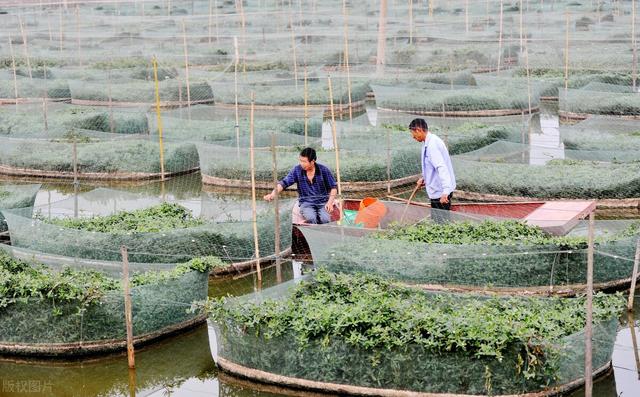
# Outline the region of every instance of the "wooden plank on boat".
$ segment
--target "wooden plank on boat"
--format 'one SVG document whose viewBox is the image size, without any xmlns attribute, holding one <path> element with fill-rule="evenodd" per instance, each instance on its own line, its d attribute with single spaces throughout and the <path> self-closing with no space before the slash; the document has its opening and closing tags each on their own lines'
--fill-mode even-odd
<svg viewBox="0 0 640 397">
<path fill-rule="evenodd" d="M 540 227 L 549 233 L 555 235 L 563 235 L 570 231 L 582 219 L 595 210 L 596 206 L 596 201 L 548 201 L 524 218 L 528 224 L 535 225 Z"/>
</svg>

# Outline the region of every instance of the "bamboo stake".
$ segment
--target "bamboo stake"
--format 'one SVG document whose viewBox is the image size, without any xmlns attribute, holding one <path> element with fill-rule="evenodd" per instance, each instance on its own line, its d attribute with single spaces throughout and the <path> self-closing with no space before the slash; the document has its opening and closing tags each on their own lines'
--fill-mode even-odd
<svg viewBox="0 0 640 397">
<path fill-rule="evenodd" d="M 524 47 L 525 65 L 527 79 L 528 99 L 528 110 L 529 116 L 531 119 L 532 109 L 532 91 L 531 86 L 530 69 L 529 62 L 528 43 L 528 39 L 525 39 L 524 43 Z"/>
<path fill-rule="evenodd" d="M 429 0 L 428 3 L 428 15 L 429 17 L 433 17 L 433 0 Z"/>
<path fill-rule="evenodd" d="M 254 150 L 254 111 L 255 99 L 253 91 L 251 97 L 250 124 L 250 161 L 251 181 L 252 203 L 252 212 L 253 234 L 254 238 L 255 260 L 258 278 L 259 283 L 262 281 L 262 277 L 260 261 L 260 256 L 258 235 L 257 220 L 256 197 L 255 167 Z"/>
<path fill-rule="evenodd" d="M 628 312 L 627 317 L 629 328 L 631 336 L 632 346 L 634 353 L 635 362 L 636 366 L 636 371 L 640 380 L 640 356 L 636 334 L 635 325 L 635 321 L 634 316 L 632 312 Z"/>
<path fill-rule="evenodd" d="M 637 241 L 633 268 L 629 296 L 628 301 L 628 305 L 627 307 L 629 311 L 633 310 L 635 290 L 636 288 L 636 284 L 638 276 L 638 269 L 640 261 L 640 237 Z"/>
<path fill-rule="evenodd" d="M 519 26 L 520 46 L 520 53 L 522 54 L 524 50 L 523 37 L 523 0 L 520 0 L 519 11 Z"/>
<path fill-rule="evenodd" d="M 292 52 L 293 60 L 294 78 L 294 82 L 296 90 L 297 90 L 298 86 L 298 73 L 297 64 L 296 49 L 295 34 L 292 17 L 290 13 L 290 20 L 289 18 L 290 24 L 291 40 Z"/>
<path fill-rule="evenodd" d="M 390 128 L 386 128 L 386 134 L 387 156 L 387 193 L 390 194 L 391 192 L 391 147 Z"/>
<path fill-rule="evenodd" d="M 46 134 L 48 134 L 48 109 L 47 102 L 48 98 L 47 85 L 47 72 L 46 65 L 43 64 L 44 89 L 43 90 L 43 109 L 44 129 Z"/>
<path fill-rule="evenodd" d="M 115 133 L 115 126 L 113 113 L 112 98 L 111 74 L 111 70 L 109 68 L 108 75 L 108 97 L 109 117 L 110 131 L 112 134 Z"/>
<path fill-rule="evenodd" d="M 171 0 L 167 0 L 167 16 L 171 16 Z"/>
<path fill-rule="evenodd" d="M 212 1 L 214 0 L 209 0 L 209 5 L 208 24 L 208 43 L 211 44 L 212 42 L 212 6 L 213 8 Z"/>
<path fill-rule="evenodd" d="M 20 27 L 21 35 L 23 42 L 23 47 L 25 55 L 29 77 L 31 79 L 32 79 L 32 75 L 30 59 L 28 47 L 27 35 L 25 31 L 24 26 L 22 19 L 20 15 L 18 15 L 19 27 Z"/>
<path fill-rule="evenodd" d="M 352 91 L 350 74 L 349 57 L 348 31 L 348 16 L 346 8 L 346 0 L 343 0 L 343 7 L 344 29 L 344 61 L 347 74 L 347 84 L 348 100 L 349 118 L 351 123 L 353 118 L 352 99 Z"/>
<path fill-rule="evenodd" d="M 490 7 L 489 4 L 489 0 L 486 0 L 485 7 L 485 30 L 488 30 L 489 28 L 489 11 Z"/>
<path fill-rule="evenodd" d="M 50 45 L 53 41 L 53 35 L 52 31 L 51 22 L 50 18 L 47 18 L 48 32 L 49 39 Z"/>
<path fill-rule="evenodd" d="M 78 63 L 81 68 L 83 66 L 82 62 L 81 43 L 80 29 L 79 24 L 80 26 L 79 13 L 79 7 L 80 6 L 76 5 L 75 10 L 76 27 L 77 53 Z"/>
<path fill-rule="evenodd" d="M 332 133 L 333 143 L 335 154 L 336 165 L 337 187 L 339 199 L 339 205 L 342 209 L 341 181 L 339 152 L 336 128 L 335 118 L 335 114 L 333 98 L 333 90 L 331 80 L 331 76 L 328 76 L 328 81 L 330 104 L 331 116 L 332 124 L 331 122 L 332 129 Z M 342 219 L 342 210 L 340 212 L 340 222 Z"/>
<path fill-rule="evenodd" d="M 631 29 L 632 59 L 632 83 L 634 92 L 636 91 L 637 83 L 637 70 L 638 64 L 637 49 L 635 33 L 636 13 L 636 1 L 632 0 L 632 25 Z"/>
<path fill-rule="evenodd" d="M 500 73 L 502 57 L 502 51 L 503 29 L 503 0 L 500 0 L 499 26 L 499 39 L 498 54 L 497 71 L 497 75 L 501 74 Z"/>
<path fill-rule="evenodd" d="M 63 11 L 62 7 L 60 7 L 59 20 L 59 51 L 62 52 L 63 48 Z"/>
<path fill-rule="evenodd" d="M 191 118 L 191 98 L 190 91 L 189 68 L 189 63 L 188 50 L 186 32 L 186 27 L 184 19 L 182 19 L 183 37 L 184 54 L 185 62 L 185 74 L 187 93 L 187 99 L 188 119 L 190 122 Z"/>
<path fill-rule="evenodd" d="M 157 68 L 157 60 L 154 55 L 153 61 L 153 65 L 155 86 L 155 90 L 156 110 L 158 131 L 159 147 L 160 160 L 161 176 L 161 181 L 165 182 L 164 157 L 163 134 L 163 126 L 160 107 L 160 103 L 159 86 Z"/>
<path fill-rule="evenodd" d="M 243 73 L 246 73 L 246 47 L 247 49 L 246 42 L 246 21 L 243 3 L 243 0 L 237 0 L 237 5 L 239 5 L 239 9 L 241 18 L 242 36 L 243 52 Z"/>
<path fill-rule="evenodd" d="M 414 30 L 413 23 L 413 0 L 409 0 L 409 45 L 413 44 L 413 28 Z M 343 0 L 343 5 L 345 1 L 346 0 Z"/>
<path fill-rule="evenodd" d="M 219 43 L 219 21 L 217 4 L 217 0 L 214 0 L 215 16 L 216 37 L 216 42 Z"/>
<path fill-rule="evenodd" d="M 235 52 L 234 73 L 234 79 L 235 101 L 235 126 L 236 138 L 237 158 L 241 157 L 240 156 L 240 145 L 239 138 L 240 140 L 239 127 L 239 122 L 238 87 L 238 76 L 239 56 L 238 43 L 237 36 L 234 36 L 234 48 Z"/>
<path fill-rule="evenodd" d="M 17 111 L 18 105 L 18 95 L 17 74 L 15 56 L 13 49 L 12 39 L 10 35 L 9 37 L 9 46 L 11 58 L 14 83 L 14 92 L 16 109 Z"/>
<path fill-rule="evenodd" d="M 588 247 L 587 270 L 587 288 L 585 337 L 585 397 L 592 397 L 593 377 L 592 360 L 593 310 L 593 276 L 594 254 L 594 222 L 595 216 L 593 210 L 589 215 Z"/>
<path fill-rule="evenodd" d="M 274 238 L 274 251 L 276 258 L 276 262 L 279 263 L 280 259 L 279 253 L 281 252 L 280 248 L 281 242 L 281 238 L 280 234 L 281 230 L 280 223 L 279 198 L 277 193 L 274 198 L 275 233 Z M 278 180 L 277 164 L 276 141 L 276 137 L 274 133 L 272 133 L 271 138 L 272 165 L 273 169 L 273 179 L 275 191 L 277 192 Z"/>
<path fill-rule="evenodd" d="M 305 64 L 304 73 L 304 141 L 305 147 L 308 146 L 308 129 L 309 120 L 308 97 L 308 78 L 307 67 Z"/>
<path fill-rule="evenodd" d="M 469 0 L 465 0 L 465 34 L 468 35 L 469 33 Z"/>
<path fill-rule="evenodd" d="M 123 285 L 124 293 L 125 313 L 125 317 L 127 340 L 127 349 L 128 367 L 131 369 L 135 368 L 135 360 L 133 340 L 132 310 L 132 306 L 129 276 L 129 268 L 128 251 L 126 246 L 122 245 L 121 248 L 121 253 L 123 264 Z"/>
<path fill-rule="evenodd" d="M 129 397 L 135 397 L 136 385 L 136 372 L 135 368 L 129 368 L 128 372 L 129 376 Z M 143 5 L 144 7 L 144 3 L 142 3 Z"/>
<path fill-rule="evenodd" d="M 384 72 L 386 60 L 385 59 L 386 35 L 387 4 L 387 0 L 380 0 L 380 9 L 378 29 L 377 49 L 376 64 L 376 71 L 377 75 L 381 76 Z"/>
<path fill-rule="evenodd" d="M 565 100 L 567 94 L 568 86 L 568 82 L 569 60 L 569 32 L 570 16 L 568 10 L 566 14 L 565 39 L 565 55 L 564 80 Z"/>
</svg>

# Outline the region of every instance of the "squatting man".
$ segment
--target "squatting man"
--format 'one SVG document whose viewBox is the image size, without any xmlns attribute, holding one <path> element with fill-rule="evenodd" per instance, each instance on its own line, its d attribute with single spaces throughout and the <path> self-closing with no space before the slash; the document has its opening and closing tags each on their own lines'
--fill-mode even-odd
<svg viewBox="0 0 640 397">
<path fill-rule="evenodd" d="M 265 201 L 270 201 L 274 199 L 277 194 L 295 183 L 298 189 L 300 212 L 306 223 L 313 224 L 319 224 L 328 223 L 332 220 L 330 214 L 333 210 L 335 199 L 337 192 L 337 184 L 330 169 L 322 164 L 317 163 L 317 156 L 316 151 L 312 148 L 305 148 L 300 152 L 299 159 L 299 164 L 292 168 L 286 177 L 277 183 L 277 187 L 270 193 L 264 196 Z"/>
</svg>

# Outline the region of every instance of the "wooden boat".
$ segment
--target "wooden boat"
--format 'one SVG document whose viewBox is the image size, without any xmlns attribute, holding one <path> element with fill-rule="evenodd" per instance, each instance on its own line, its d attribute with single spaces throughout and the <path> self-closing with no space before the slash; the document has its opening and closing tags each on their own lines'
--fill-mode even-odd
<svg viewBox="0 0 640 397">
<path fill-rule="evenodd" d="M 562 200 L 558 201 L 503 202 L 493 203 L 453 203 L 451 209 L 451 221 L 462 220 L 479 221 L 487 219 L 515 219 L 525 221 L 529 224 L 538 226 L 550 234 L 560 236 L 566 234 L 576 226 L 580 220 L 588 216 L 596 207 L 596 201 L 590 200 Z M 386 209 L 386 213 L 380 220 L 378 228 L 383 229 L 392 223 L 413 223 L 431 217 L 431 209 L 429 203 L 414 202 L 410 203 L 403 199 L 395 198 L 391 201 L 382 201 Z M 299 228 L 304 226 L 298 211 L 295 207 L 292 219 L 295 226 L 292 231 L 292 253 L 294 258 L 300 260 L 311 260 L 308 244 Z M 359 211 L 362 200 L 348 199 L 342 202 L 343 209 L 349 211 Z M 335 227 L 340 220 L 341 213 L 336 207 L 332 213 L 332 221 L 329 225 Z"/>
</svg>

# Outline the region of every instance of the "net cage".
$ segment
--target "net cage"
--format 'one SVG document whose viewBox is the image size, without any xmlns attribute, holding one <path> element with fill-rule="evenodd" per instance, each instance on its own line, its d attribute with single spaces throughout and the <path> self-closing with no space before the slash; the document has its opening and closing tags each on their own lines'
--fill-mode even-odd
<svg viewBox="0 0 640 397">
<path fill-rule="evenodd" d="M 111 189 L 101 188 L 63 200 L 33 208 L 4 211 L 9 230 L 12 246 L 75 259 L 86 259 L 116 261 L 121 259 L 120 248 L 123 244 L 130 250 L 129 258 L 132 262 L 175 263 L 203 256 L 216 256 L 228 263 L 228 270 L 238 270 L 237 264 L 250 262 L 255 256 L 252 213 L 250 200 L 219 197 L 203 193 L 200 199 L 187 202 L 118 191 Z M 273 206 L 265 203 L 258 208 L 256 219 L 261 259 L 280 255 L 291 246 L 291 217 L 293 204 L 292 200 L 281 200 L 278 215 L 274 215 Z M 280 248 L 275 246 L 276 234 L 280 239 Z M 198 211 L 195 217 L 188 207 Z"/>
<path fill-rule="evenodd" d="M 34 205 L 35 200 L 37 193 L 40 188 L 39 184 L 24 185 L 4 184 L 0 184 L 0 232 L 7 232 L 7 225 L 1 211 L 3 210 L 30 207 Z"/>
<path fill-rule="evenodd" d="M 388 299 L 394 289 L 370 289 L 366 295 L 374 298 L 365 304 L 354 290 L 365 289 L 371 280 L 353 280 L 336 275 L 333 283 L 326 286 L 312 275 L 303 281 L 297 280 L 238 298 L 228 298 L 215 309 L 209 321 L 215 332 L 213 354 L 217 364 L 223 371 L 263 382 L 334 393 L 385 393 L 400 391 L 469 395 L 481 394 L 506 395 L 540 392 L 566 391 L 579 384 L 584 374 L 584 335 L 582 331 L 562 335 L 548 345 L 542 342 L 537 353 L 543 352 L 545 365 L 555 368 L 541 377 L 524 375 L 526 365 L 518 361 L 520 347 L 515 342 L 506 346 L 500 358 L 473 354 L 472 341 L 465 349 L 452 348 L 439 352 L 433 335 L 432 343 L 421 343 L 405 340 L 391 347 L 359 343 L 352 322 L 357 321 L 358 311 L 377 314 L 359 324 L 360 330 L 369 330 L 372 334 L 388 331 L 387 337 L 403 331 L 393 331 L 394 320 L 386 318 L 385 309 L 399 314 L 411 309 L 412 315 L 423 320 L 397 319 L 417 331 L 430 321 L 440 322 L 429 311 L 439 308 L 444 312 L 450 309 L 447 321 L 451 321 L 453 300 L 462 301 L 478 309 L 487 302 L 477 296 L 465 295 L 450 296 L 443 293 L 426 293 L 410 289 L 394 304 L 377 297 L 382 296 Z M 594 322 L 593 339 L 593 369 L 605 367 L 611 358 L 618 321 L 612 317 Z M 303 327 L 308 310 L 314 310 L 313 330 L 303 336 L 303 330 L 293 327 L 280 330 L 281 322 L 287 322 L 286 314 L 295 300 L 299 306 L 291 321 Z M 537 304 L 553 306 L 549 298 L 510 298 L 511 310 L 519 305 L 534 304 L 534 299 L 541 299 Z M 254 316 L 252 325 L 245 325 L 249 311 Z M 263 311 L 270 311 L 270 322 L 264 322 Z M 417 302 L 425 302 L 431 309 L 421 309 Z M 349 279 L 354 285 L 343 285 Z M 394 310 L 386 306 L 398 304 Z"/>
<path fill-rule="evenodd" d="M 352 274 L 362 272 L 373 274 L 434 290 L 471 291 L 484 291 L 520 294 L 575 294 L 586 289 L 587 243 L 584 224 L 569 236 L 563 237 L 580 223 L 569 208 L 551 208 L 540 203 L 470 205 L 460 204 L 451 211 L 437 210 L 426 206 L 392 202 L 381 202 L 387 211 L 371 210 L 360 215 L 361 225 L 357 220 L 350 224 L 305 225 L 297 227 L 304 236 L 315 265 L 333 272 Z M 594 284 L 598 289 L 621 288 L 631 280 L 638 235 L 638 223 L 633 221 L 602 221 L 597 224 L 594 260 Z M 368 218 L 375 218 L 373 223 L 367 223 Z"/>
<path fill-rule="evenodd" d="M 101 353 L 123 349 L 126 345 L 126 332 L 124 311 L 125 299 L 121 281 L 122 262 L 72 260 L 35 251 L 28 251 L 3 245 L 0 257 L 5 288 L 15 293 L 3 295 L 3 304 L 0 313 L 3 325 L 0 330 L 0 349 L 4 354 L 38 356 L 72 356 Z M 131 291 L 132 322 L 134 343 L 144 343 L 195 325 L 204 321 L 202 313 L 188 310 L 193 301 L 206 299 L 208 288 L 208 272 L 188 268 L 179 270 L 175 265 L 154 266 L 133 264 L 131 280 L 133 284 Z M 31 281 L 30 288 L 24 286 Z"/>
</svg>

